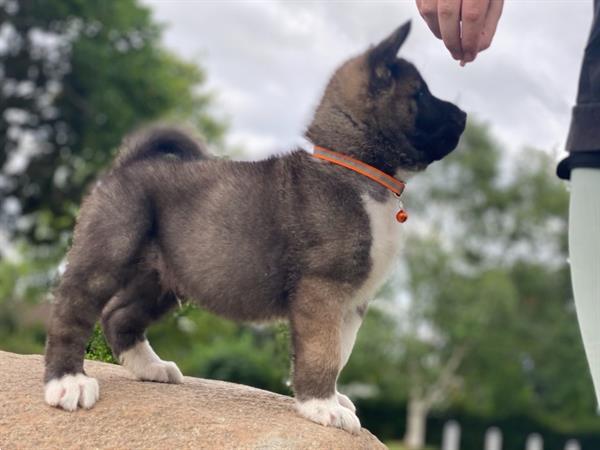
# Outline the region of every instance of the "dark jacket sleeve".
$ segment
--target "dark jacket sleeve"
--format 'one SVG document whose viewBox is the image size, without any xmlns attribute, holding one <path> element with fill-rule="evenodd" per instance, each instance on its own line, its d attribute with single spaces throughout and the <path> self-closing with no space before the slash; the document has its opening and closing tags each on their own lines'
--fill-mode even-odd
<svg viewBox="0 0 600 450">
<path fill-rule="evenodd" d="M 571 168 L 582 167 L 595 167 L 600 168 L 600 0 L 594 0 L 594 15 L 591 32 L 586 46 L 580 75 L 577 102 L 572 111 L 572 118 L 566 148 L 571 154 L 560 163 L 557 170 L 559 177 L 569 179 Z"/>
</svg>

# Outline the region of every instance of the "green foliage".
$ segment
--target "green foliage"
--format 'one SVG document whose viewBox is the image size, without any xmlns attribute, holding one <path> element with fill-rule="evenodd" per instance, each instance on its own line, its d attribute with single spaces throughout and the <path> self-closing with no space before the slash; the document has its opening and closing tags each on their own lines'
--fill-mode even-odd
<svg viewBox="0 0 600 450">
<path fill-rule="evenodd" d="M 384 444 L 388 447 L 389 450 L 407 450 L 407 448 L 403 445 L 401 441 L 388 441 Z M 423 450 L 437 450 L 433 447 L 424 447 Z"/>
<path fill-rule="evenodd" d="M 91 2 L 76 0 L 32 0 L 24 2 L 3 2 L 0 6 L 0 24 L 8 24 L 14 32 L 10 50 L 0 61 L 0 81 L 30 84 L 35 95 L 20 95 L 9 90 L 0 91 L 0 101 L 3 110 L 17 113 L 0 115 L 0 162 L 6 182 L 0 184 L 0 198 L 18 199 L 21 218 L 17 227 L 16 218 L 1 212 L 0 220 L 13 235 L 25 237 L 32 243 L 64 243 L 72 228 L 77 208 L 87 185 L 111 160 L 123 136 L 139 125 L 160 118 L 189 122 L 210 141 L 218 141 L 225 129 L 207 113 L 211 97 L 197 88 L 204 82 L 204 74 L 197 66 L 183 62 L 160 46 L 160 29 L 152 20 L 149 10 L 134 0 Z M 24 169 L 9 171 L 4 164 L 17 154 L 23 135 L 33 136 L 35 150 L 28 156 Z M 41 53 L 34 37 L 39 34 L 55 40 L 54 52 L 47 51 Z M 15 13 L 7 4 L 18 5 Z"/>
<path fill-rule="evenodd" d="M 186 375 L 233 381 L 281 393 L 290 393 L 287 384 L 289 369 L 289 338 L 286 325 L 262 326 L 238 325 L 232 322 L 188 305 L 187 304 L 166 319 L 149 328 L 148 336 L 157 352 L 164 358 L 175 361 Z"/>
<path fill-rule="evenodd" d="M 117 362 L 113 355 L 111 350 L 106 341 L 100 326 L 97 323 L 94 328 L 92 336 L 87 345 L 85 353 L 85 358 L 93 360 L 116 364 Z"/>
<path fill-rule="evenodd" d="M 43 324 L 48 315 L 49 303 L 46 299 L 50 280 L 54 275 L 54 271 L 49 269 L 50 264 L 57 260 L 55 250 L 42 247 L 36 251 L 23 247 L 20 251 L 20 257 L 16 259 L 0 259 L 0 349 L 22 353 L 39 353 L 43 351 L 45 336 Z"/>
</svg>

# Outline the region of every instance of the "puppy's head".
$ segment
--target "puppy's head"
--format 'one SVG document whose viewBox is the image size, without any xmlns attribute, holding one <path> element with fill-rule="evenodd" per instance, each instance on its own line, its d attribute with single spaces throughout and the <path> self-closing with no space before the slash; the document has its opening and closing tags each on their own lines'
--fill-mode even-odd
<svg viewBox="0 0 600 450">
<path fill-rule="evenodd" d="M 396 55 L 410 32 L 410 22 L 407 22 L 385 39 L 362 54 L 348 61 L 337 70 L 331 79 L 308 133 L 309 137 L 318 145 L 343 147 L 331 149 L 346 152 L 389 173 L 402 169 L 411 171 L 422 170 L 430 163 L 443 158 L 455 148 L 465 127 L 466 114 L 453 104 L 434 97 L 414 65 Z M 332 136 L 327 127 L 349 137 L 346 143 Z M 320 134 L 327 142 L 319 143 Z"/>
</svg>

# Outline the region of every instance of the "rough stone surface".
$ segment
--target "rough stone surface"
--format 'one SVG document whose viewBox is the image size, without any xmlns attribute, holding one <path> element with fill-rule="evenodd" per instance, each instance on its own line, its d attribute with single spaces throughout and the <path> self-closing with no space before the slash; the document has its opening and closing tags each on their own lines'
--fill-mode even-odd
<svg viewBox="0 0 600 450">
<path fill-rule="evenodd" d="M 85 368 L 88 375 L 98 378 L 101 392 L 100 401 L 90 410 L 82 410 L 72 413 L 47 406 L 43 400 L 42 378 L 43 366 L 42 357 L 38 355 L 23 356 L 0 351 L 0 449 L 117 449 L 366 449 L 378 449 L 386 447 L 364 428 L 359 435 L 352 435 L 344 431 L 315 424 L 298 416 L 293 409 L 293 400 L 288 397 L 245 386 L 230 383 L 186 377 L 182 385 L 174 385 L 135 381 L 128 372 L 119 366 L 86 360 Z"/>
</svg>

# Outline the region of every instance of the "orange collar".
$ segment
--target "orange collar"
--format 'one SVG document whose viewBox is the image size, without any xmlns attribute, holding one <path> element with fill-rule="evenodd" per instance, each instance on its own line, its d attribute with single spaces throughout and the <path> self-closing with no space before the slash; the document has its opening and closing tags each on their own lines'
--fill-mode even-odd
<svg viewBox="0 0 600 450">
<path fill-rule="evenodd" d="M 374 167 L 356 159 L 320 146 L 314 145 L 313 157 L 324 160 L 337 165 L 341 166 L 358 173 L 380 184 L 389 190 L 399 199 L 405 188 L 405 183 L 393 177 Z M 401 223 L 405 222 L 408 217 L 407 213 L 403 209 L 401 201 L 399 201 L 400 210 L 396 213 L 396 219 Z"/>
</svg>

